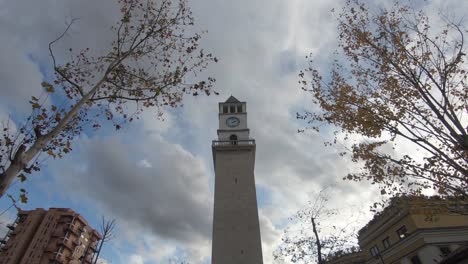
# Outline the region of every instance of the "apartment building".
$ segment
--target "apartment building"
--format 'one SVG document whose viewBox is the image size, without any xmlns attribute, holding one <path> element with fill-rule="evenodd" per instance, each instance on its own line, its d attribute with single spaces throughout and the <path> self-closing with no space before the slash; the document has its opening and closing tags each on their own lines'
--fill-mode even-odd
<svg viewBox="0 0 468 264">
<path fill-rule="evenodd" d="M 100 234 L 90 226 L 82 216 L 67 208 L 51 208 L 47 210 L 41 208 L 29 211 L 19 211 L 18 216 L 14 223 L 8 226 L 9 230 L 4 239 L 0 241 L 0 263 L 5 264 L 71 264 L 91 263 L 98 242 L 101 238 Z"/>
</svg>

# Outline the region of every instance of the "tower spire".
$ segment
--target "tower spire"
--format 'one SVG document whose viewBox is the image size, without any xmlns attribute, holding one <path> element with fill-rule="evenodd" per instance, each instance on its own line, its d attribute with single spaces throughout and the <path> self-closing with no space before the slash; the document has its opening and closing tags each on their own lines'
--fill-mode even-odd
<svg viewBox="0 0 468 264">
<path fill-rule="evenodd" d="M 238 99 L 231 95 L 225 102 L 226 103 L 241 103 Z"/>
</svg>

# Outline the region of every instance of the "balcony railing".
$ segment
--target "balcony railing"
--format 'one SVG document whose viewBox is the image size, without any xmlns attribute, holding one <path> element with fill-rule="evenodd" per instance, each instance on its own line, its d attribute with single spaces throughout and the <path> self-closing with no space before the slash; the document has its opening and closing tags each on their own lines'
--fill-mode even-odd
<svg viewBox="0 0 468 264">
<path fill-rule="evenodd" d="M 212 141 L 212 145 L 213 147 L 220 146 L 232 146 L 241 145 L 239 146 L 251 145 L 251 146 L 255 145 L 255 140 L 253 139 L 249 139 L 245 140 L 214 140 Z"/>
<path fill-rule="evenodd" d="M 75 248 L 74 244 L 77 244 L 74 239 L 66 238 L 67 237 L 63 237 L 56 243 L 59 245 L 63 245 L 69 249 L 72 250 Z"/>
</svg>

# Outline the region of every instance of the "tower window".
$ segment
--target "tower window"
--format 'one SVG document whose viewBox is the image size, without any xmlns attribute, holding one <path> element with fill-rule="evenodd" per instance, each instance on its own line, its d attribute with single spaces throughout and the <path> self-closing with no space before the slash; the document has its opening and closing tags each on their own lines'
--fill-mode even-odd
<svg viewBox="0 0 468 264">
<path fill-rule="evenodd" d="M 237 145 L 237 139 L 238 141 L 237 135 L 233 135 L 235 134 L 231 135 L 229 139 L 231 142 L 231 144 L 236 145 Z"/>
<path fill-rule="evenodd" d="M 232 105 L 230 107 L 230 113 L 235 113 L 235 107 L 236 106 Z"/>
<path fill-rule="evenodd" d="M 242 105 L 237 105 L 237 111 L 238 113 L 242 113 Z"/>
<path fill-rule="evenodd" d="M 228 113 L 228 107 L 229 106 L 225 105 L 223 107 L 223 113 Z"/>
<path fill-rule="evenodd" d="M 238 181 L 236 177 L 235 179 L 235 183 L 236 185 Z"/>
</svg>

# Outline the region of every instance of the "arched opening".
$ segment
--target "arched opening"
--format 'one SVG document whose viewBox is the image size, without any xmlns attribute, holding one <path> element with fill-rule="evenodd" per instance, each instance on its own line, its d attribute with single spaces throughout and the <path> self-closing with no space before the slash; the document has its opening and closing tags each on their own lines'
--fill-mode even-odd
<svg viewBox="0 0 468 264">
<path fill-rule="evenodd" d="M 237 145 L 237 139 L 238 141 L 237 135 L 233 135 L 235 134 L 231 135 L 229 139 L 232 145 Z"/>
</svg>

